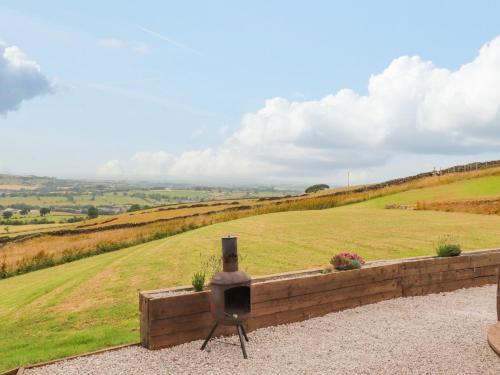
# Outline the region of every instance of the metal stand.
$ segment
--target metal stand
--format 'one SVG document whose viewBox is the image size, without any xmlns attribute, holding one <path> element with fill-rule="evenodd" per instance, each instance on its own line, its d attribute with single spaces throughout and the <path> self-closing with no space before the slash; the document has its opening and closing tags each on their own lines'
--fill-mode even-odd
<svg viewBox="0 0 500 375">
<path fill-rule="evenodd" d="M 217 321 L 213 326 L 209 333 L 209 334 L 205 340 L 201 348 L 201 350 L 204 350 L 212 336 L 216 329 L 218 325 Z"/>
<path fill-rule="evenodd" d="M 249 342 L 249 340 L 243 325 L 238 324 L 236 326 L 239 338 L 242 351 L 244 359 L 248 359 L 248 358 L 245 345 L 245 341 Z M 216 322 L 212 327 L 207 337 L 201 347 L 201 350 L 204 350 L 212 337 L 219 323 Z"/>
</svg>

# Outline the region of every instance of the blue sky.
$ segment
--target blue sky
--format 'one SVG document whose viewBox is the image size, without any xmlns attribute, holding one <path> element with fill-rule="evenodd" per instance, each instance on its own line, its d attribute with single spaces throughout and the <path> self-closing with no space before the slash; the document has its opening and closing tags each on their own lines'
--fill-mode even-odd
<svg viewBox="0 0 500 375">
<path fill-rule="evenodd" d="M 300 116 L 300 135 L 292 139 L 282 140 L 282 133 L 294 133 L 297 120 L 280 103 L 267 105 L 266 100 L 279 97 L 295 103 L 316 102 L 347 87 L 360 96 L 368 95 L 368 82 L 371 76 L 380 74 L 401 56 L 418 56 L 436 67 L 456 71 L 464 64 L 474 61 L 480 48 L 500 34 L 500 3 L 493 1 L 421 1 L 417 2 L 395 1 L 310 2 L 270 1 L 239 2 L 89 1 L 77 3 L 46 1 L 0 1 L 0 39 L 8 46 L 16 46 L 41 68 L 41 72 L 51 83 L 50 94 L 33 95 L 0 116 L 1 142 L 0 171 L 73 177 L 147 178 L 182 181 L 231 181 L 234 174 L 236 181 L 317 181 L 338 182 L 349 168 L 360 182 L 400 175 L 457 162 L 498 158 L 495 142 L 486 146 L 477 140 L 479 134 L 463 130 L 466 126 L 484 129 L 490 141 L 500 139 L 498 117 L 492 114 L 481 126 L 475 126 L 476 116 L 459 128 L 438 129 L 455 135 L 455 140 L 436 148 L 424 146 L 437 140 L 436 129 L 422 135 L 419 144 L 406 141 L 419 138 L 412 133 L 384 129 L 371 133 L 371 116 L 351 123 L 337 125 L 337 116 L 323 115 L 321 123 L 330 118 L 327 131 L 314 122 L 319 115 Z M 345 135 L 349 127 L 374 139 L 389 139 L 394 134 L 408 134 L 406 138 L 396 143 L 359 144 L 357 136 Z M 274 110 L 283 115 L 285 125 L 261 119 L 276 118 Z M 338 142 L 322 144 L 321 137 L 336 137 Z M 488 87 L 480 87 L 482 94 L 488 94 Z M 257 137 L 251 129 L 260 129 Z"/>
</svg>

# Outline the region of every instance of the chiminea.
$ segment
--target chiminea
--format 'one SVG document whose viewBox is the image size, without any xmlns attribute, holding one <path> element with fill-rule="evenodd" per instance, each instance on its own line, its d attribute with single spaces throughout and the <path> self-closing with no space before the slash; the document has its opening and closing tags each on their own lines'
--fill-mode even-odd
<svg viewBox="0 0 500 375">
<path fill-rule="evenodd" d="M 251 281 L 250 277 L 244 272 L 238 270 L 237 237 L 228 236 L 222 238 L 222 251 L 223 271 L 215 274 L 211 280 L 211 284 L 210 309 L 215 322 L 200 350 L 204 350 L 219 324 L 236 326 L 244 358 L 246 359 L 247 355 L 244 340 L 249 341 L 243 325 L 248 318 L 251 312 L 251 292 L 250 294 Z"/>
</svg>

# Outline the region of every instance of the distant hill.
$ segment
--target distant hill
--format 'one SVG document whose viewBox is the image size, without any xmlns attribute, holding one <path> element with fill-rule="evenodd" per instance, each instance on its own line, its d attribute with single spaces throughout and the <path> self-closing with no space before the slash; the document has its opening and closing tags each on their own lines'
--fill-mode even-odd
<svg viewBox="0 0 500 375">
<path fill-rule="evenodd" d="M 55 179 L 46 177 L 28 176 L 20 176 L 4 174 L 0 174 L 0 191 L 10 191 L 31 190 L 35 190 L 40 188 L 46 185 L 51 183 Z"/>
</svg>

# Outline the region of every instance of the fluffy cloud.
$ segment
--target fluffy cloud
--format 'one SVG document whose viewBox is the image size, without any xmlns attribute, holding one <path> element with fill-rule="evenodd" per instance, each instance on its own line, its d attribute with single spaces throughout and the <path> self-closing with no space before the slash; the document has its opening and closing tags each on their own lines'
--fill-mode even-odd
<svg viewBox="0 0 500 375">
<path fill-rule="evenodd" d="M 0 114 L 5 114 L 9 111 L 16 110 L 21 102 L 52 91 L 52 85 L 48 78 L 42 73 L 38 64 L 32 60 L 28 60 L 23 52 L 16 46 L 8 46 L 3 42 L 0 41 Z"/>
<path fill-rule="evenodd" d="M 136 154 L 133 159 L 142 163 L 147 174 L 186 178 L 230 178 L 235 177 L 261 178 L 267 175 L 278 177 L 303 177 L 330 176 L 345 168 L 362 168 L 382 164 L 394 155 L 436 155 L 473 154 L 498 151 L 500 146 L 500 36 L 482 47 L 474 60 L 454 71 L 437 67 L 431 62 L 416 56 L 402 56 L 392 61 L 384 71 L 369 78 L 367 95 L 361 95 L 347 88 L 316 101 L 291 101 L 281 98 L 268 99 L 259 111 L 245 115 L 242 120 L 242 126 L 218 148 L 186 152 L 175 157 L 164 152 Z"/>
<path fill-rule="evenodd" d="M 103 38 L 98 41 L 98 43 L 101 47 L 113 49 L 128 49 L 138 53 L 145 54 L 150 52 L 150 48 L 147 44 L 139 42 L 133 41 L 128 41 L 115 38 Z"/>
<path fill-rule="evenodd" d="M 118 176 L 122 174 L 122 171 L 119 160 L 110 160 L 98 168 L 98 174 L 102 176 Z"/>
</svg>

